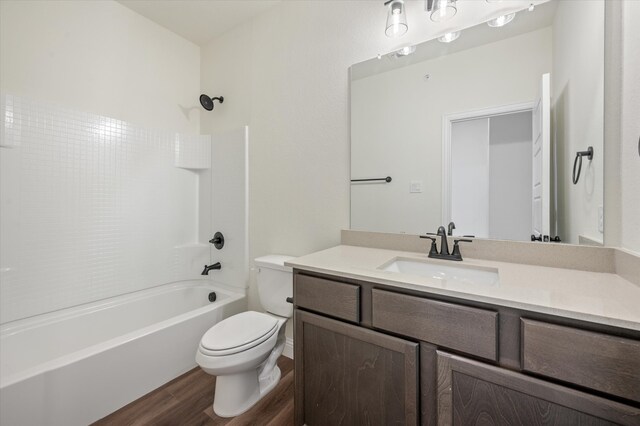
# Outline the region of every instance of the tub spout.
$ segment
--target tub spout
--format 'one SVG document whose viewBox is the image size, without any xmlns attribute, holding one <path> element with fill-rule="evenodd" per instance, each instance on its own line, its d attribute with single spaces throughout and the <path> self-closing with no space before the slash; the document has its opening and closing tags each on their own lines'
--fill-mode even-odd
<svg viewBox="0 0 640 426">
<path fill-rule="evenodd" d="M 219 270 L 221 269 L 221 265 L 220 262 L 217 262 L 211 265 L 205 265 L 201 275 L 208 275 L 210 270 Z"/>
</svg>

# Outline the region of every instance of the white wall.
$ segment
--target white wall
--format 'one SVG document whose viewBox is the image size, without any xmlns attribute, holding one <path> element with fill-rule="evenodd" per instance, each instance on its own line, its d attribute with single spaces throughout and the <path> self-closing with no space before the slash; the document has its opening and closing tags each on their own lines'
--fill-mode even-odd
<svg viewBox="0 0 640 426">
<path fill-rule="evenodd" d="M 640 64 L 637 53 L 640 46 L 640 32 L 636 23 L 640 17 L 640 3 L 633 1 L 605 2 L 607 26 L 606 31 L 605 90 L 605 151 L 605 245 L 619 247 L 640 254 L 640 202 L 638 198 L 640 191 L 639 155 L 636 151 L 640 134 L 639 123 L 637 118 L 640 114 Z"/>
<path fill-rule="evenodd" d="M 199 131 L 199 110 L 183 111 L 183 107 L 196 106 L 199 93 L 200 67 L 199 48 L 113 1 L 1 1 L 0 6 L 0 87 L 3 94 L 1 140 L 0 154 L 2 169 L 1 323 L 15 319 L 168 282 L 180 277 L 185 268 L 175 266 L 185 253 L 173 247 L 197 243 L 197 201 L 198 173 L 176 167 L 176 140 L 187 143 L 199 141 L 176 133 L 193 134 Z M 16 121 L 8 121 L 10 111 Z"/>
<path fill-rule="evenodd" d="M 579 234 L 599 242 L 603 241 L 603 233 L 598 230 L 598 208 L 603 206 L 604 154 L 603 136 L 604 80 L 604 0 L 582 1 L 559 1 L 553 25 L 553 70 L 551 75 L 552 97 L 552 113 L 555 131 L 552 138 L 556 147 L 558 166 L 558 224 L 559 234 L 563 242 L 578 244 Z M 572 185 L 572 169 L 576 151 L 585 151 L 589 145 L 594 147 L 594 160 L 583 162 L 582 174 L 577 185 Z"/>
<path fill-rule="evenodd" d="M 78 1 L 56 1 L 2 0 L 0 4 L 0 45 L 1 51 L 0 76 L 0 88 L 3 92 L 50 101 L 79 110 L 116 118 L 147 127 L 180 132 L 199 132 L 199 108 L 186 112 L 181 109 L 198 106 L 200 51 L 199 47 L 152 22 L 112 0 Z"/>
<path fill-rule="evenodd" d="M 640 156 L 638 150 L 640 134 L 640 58 L 640 25 L 640 2 L 627 0 L 623 5 L 623 57 L 622 80 L 622 114 L 621 165 L 620 163 L 622 201 L 621 216 L 623 226 L 621 246 L 625 248 L 640 254 Z"/>
<path fill-rule="evenodd" d="M 352 185 L 351 229 L 393 232 L 424 233 L 442 224 L 442 116 L 485 108 L 533 101 L 537 93 L 541 74 L 551 71 L 551 27 L 536 31 L 354 81 L 351 87 L 352 96 L 351 115 L 352 127 L 351 172 L 353 178 L 391 175 L 394 180 L 387 185 Z M 410 181 L 423 181 L 424 193 L 409 193 Z M 468 230 L 473 235 L 481 230 Z M 427 80 L 423 79 L 426 74 L 431 77 Z"/>
<path fill-rule="evenodd" d="M 248 165 L 249 130 L 246 126 L 224 132 L 220 132 L 212 134 L 212 180 L 211 211 L 211 230 L 209 235 L 203 235 L 200 241 L 206 241 L 213 237 L 215 232 L 222 232 L 225 239 L 224 247 L 219 250 L 210 245 L 210 262 L 221 262 L 222 270 L 210 272 L 211 279 L 229 286 L 247 288 L 249 275 L 248 254 Z"/>
</svg>

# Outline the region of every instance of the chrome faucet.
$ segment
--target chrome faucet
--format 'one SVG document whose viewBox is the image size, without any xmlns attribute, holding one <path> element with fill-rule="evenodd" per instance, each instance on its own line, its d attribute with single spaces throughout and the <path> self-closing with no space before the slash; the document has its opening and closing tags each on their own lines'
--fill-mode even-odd
<svg viewBox="0 0 640 426">
<path fill-rule="evenodd" d="M 432 241 L 428 257 L 433 258 L 446 260 L 461 261 L 463 260 L 460 250 L 459 245 L 460 242 L 472 242 L 472 240 L 466 239 L 458 239 L 454 240 L 454 245 L 453 250 L 450 254 L 449 249 L 447 235 L 444 226 L 440 226 L 436 234 L 429 233 L 425 236 L 420 236 L 420 238 L 426 238 Z M 435 235 L 436 237 L 440 237 L 440 252 L 438 252 L 436 241 L 436 238 L 430 235 Z"/>
<path fill-rule="evenodd" d="M 217 262 L 211 265 L 206 265 L 205 264 L 204 269 L 201 274 L 202 275 L 208 275 L 210 270 L 219 270 L 221 269 L 221 265 L 220 262 Z"/>
</svg>

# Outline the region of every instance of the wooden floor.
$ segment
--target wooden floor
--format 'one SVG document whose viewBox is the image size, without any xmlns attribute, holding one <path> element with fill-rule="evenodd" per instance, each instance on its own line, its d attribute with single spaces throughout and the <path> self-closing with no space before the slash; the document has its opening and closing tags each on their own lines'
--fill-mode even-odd
<svg viewBox="0 0 640 426">
<path fill-rule="evenodd" d="M 280 382 L 272 391 L 247 412 L 237 417 L 229 419 L 219 417 L 212 411 L 215 383 L 215 378 L 202 371 L 199 366 L 93 424 L 96 425 L 168 425 L 227 425 L 231 426 L 246 425 L 261 425 L 276 426 L 293 424 L 293 398 L 294 392 L 293 363 L 291 359 L 281 356 L 278 361 L 282 374 Z"/>
</svg>

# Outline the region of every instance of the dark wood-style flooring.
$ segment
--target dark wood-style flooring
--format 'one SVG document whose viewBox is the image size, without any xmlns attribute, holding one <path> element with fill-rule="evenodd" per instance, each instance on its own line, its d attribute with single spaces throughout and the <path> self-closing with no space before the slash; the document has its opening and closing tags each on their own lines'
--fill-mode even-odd
<svg viewBox="0 0 640 426">
<path fill-rule="evenodd" d="M 207 374 L 198 367 L 192 370 L 98 421 L 94 425 L 104 426 L 109 425 L 152 425 L 165 426 L 226 425 L 232 426 L 247 425 L 260 425 L 271 426 L 292 425 L 294 417 L 293 398 L 294 394 L 293 361 L 281 355 L 278 361 L 282 374 L 281 379 L 277 386 L 246 413 L 234 418 L 221 418 L 214 413 L 212 407 L 214 397 L 215 377 Z"/>
</svg>

